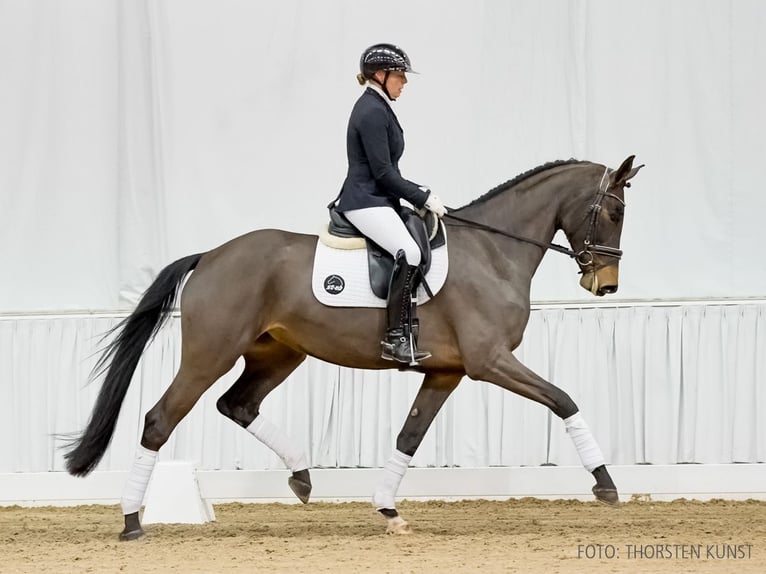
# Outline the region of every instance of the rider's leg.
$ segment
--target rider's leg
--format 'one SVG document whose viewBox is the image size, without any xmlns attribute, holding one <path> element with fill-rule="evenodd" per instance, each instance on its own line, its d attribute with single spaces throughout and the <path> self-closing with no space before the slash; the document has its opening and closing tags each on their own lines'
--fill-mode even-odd
<svg viewBox="0 0 766 574">
<path fill-rule="evenodd" d="M 413 297 L 418 271 L 417 267 L 408 265 L 403 251 L 400 251 L 395 260 L 389 287 L 389 291 L 387 307 L 387 329 L 385 339 L 382 343 L 382 358 L 406 363 L 414 365 L 432 355 L 428 352 L 417 350 L 417 339 L 414 327 L 412 323 L 416 302 Z"/>
<path fill-rule="evenodd" d="M 408 363 L 413 365 L 426 358 L 430 357 L 430 353 L 417 351 L 417 329 L 412 328 L 416 302 L 412 292 L 416 290 L 418 269 L 421 259 L 420 249 L 410 235 L 400 217 L 391 207 L 375 207 L 345 212 L 347 219 L 367 237 L 391 253 L 396 258 L 390 282 L 387 309 L 387 329 L 385 338 L 382 342 L 382 358 Z"/>
<path fill-rule="evenodd" d="M 342 214 L 363 234 L 395 257 L 400 250 L 404 250 L 408 266 L 418 266 L 421 261 L 420 249 L 412 237 L 398 214 L 393 208 L 383 206 L 347 211 Z"/>
</svg>

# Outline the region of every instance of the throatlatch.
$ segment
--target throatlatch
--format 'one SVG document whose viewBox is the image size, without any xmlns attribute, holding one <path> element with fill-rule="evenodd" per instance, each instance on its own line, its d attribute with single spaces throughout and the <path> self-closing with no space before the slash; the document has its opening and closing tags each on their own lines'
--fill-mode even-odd
<svg viewBox="0 0 766 574">
<path fill-rule="evenodd" d="M 419 273 L 418 267 L 407 264 L 404 250 L 399 250 L 396 256 L 390 282 L 387 305 L 387 328 L 385 339 L 381 342 L 382 348 L 382 358 L 389 360 L 394 360 L 416 366 L 421 361 L 430 357 L 431 353 L 417 350 L 417 340 L 419 333 L 419 322 L 416 316 L 417 301 L 412 294 L 417 292 Z"/>
</svg>

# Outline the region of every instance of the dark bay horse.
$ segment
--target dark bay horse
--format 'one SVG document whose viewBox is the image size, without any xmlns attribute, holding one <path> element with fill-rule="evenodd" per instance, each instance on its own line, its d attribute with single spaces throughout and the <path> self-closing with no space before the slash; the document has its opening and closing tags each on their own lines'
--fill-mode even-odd
<svg viewBox="0 0 766 574">
<path fill-rule="evenodd" d="M 193 269 L 180 297 L 182 337 L 181 363 L 175 379 L 155 406 L 146 414 L 143 434 L 122 500 L 125 528 L 119 537 L 131 540 L 144 534 L 137 516 L 160 448 L 204 392 L 243 356 L 245 364 L 242 374 L 216 403 L 220 412 L 255 435 L 279 454 L 292 473 L 288 481 L 295 494 L 306 503 L 312 486 L 302 450 L 291 444 L 283 433 L 259 414 L 260 402 L 310 355 L 334 364 L 361 369 L 387 369 L 401 366 L 380 358 L 380 339 L 385 327 L 385 310 L 324 307 L 312 296 L 311 275 L 317 236 L 268 229 L 251 232 L 208 252 L 185 257 L 167 266 L 145 293 L 134 312 L 115 328 L 116 334 L 102 356 L 98 368 L 107 373 L 88 424 L 66 453 L 67 469 L 72 475 L 85 476 L 95 468 L 109 445 L 125 394 L 143 351 L 171 312 L 182 282 Z M 530 313 L 530 283 L 548 247 L 572 254 L 582 274 L 580 285 L 597 296 L 616 292 L 624 207 L 624 190 L 638 170 L 631 155 L 615 171 L 594 163 L 573 160 L 553 162 L 523 173 L 447 216 L 450 273 L 442 290 L 420 309 L 422 346 L 434 354 L 416 369 L 425 375 L 372 501 L 388 522 L 388 531 L 407 532 L 407 525 L 394 508 L 395 494 L 409 462 L 441 406 L 463 378 L 486 381 L 543 404 L 563 420 L 584 465 L 595 476 L 594 496 L 603 502 L 618 503 L 618 494 L 598 448 L 574 401 L 565 392 L 533 373 L 512 354 L 521 341 Z M 573 250 L 549 244 L 558 229 L 563 229 Z"/>
</svg>

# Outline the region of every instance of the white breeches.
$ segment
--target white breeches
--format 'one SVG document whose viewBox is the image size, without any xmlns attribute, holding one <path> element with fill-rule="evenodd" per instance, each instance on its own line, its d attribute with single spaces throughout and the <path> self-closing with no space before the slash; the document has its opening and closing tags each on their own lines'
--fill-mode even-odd
<svg viewBox="0 0 766 574">
<path fill-rule="evenodd" d="M 399 250 L 404 250 L 408 265 L 415 266 L 419 265 L 421 261 L 420 249 L 408 231 L 398 214 L 391 207 L 380 206 L 347 211 L 343 213 L 350 222 L 366 236 L 395 257 Z"/>
</svg>

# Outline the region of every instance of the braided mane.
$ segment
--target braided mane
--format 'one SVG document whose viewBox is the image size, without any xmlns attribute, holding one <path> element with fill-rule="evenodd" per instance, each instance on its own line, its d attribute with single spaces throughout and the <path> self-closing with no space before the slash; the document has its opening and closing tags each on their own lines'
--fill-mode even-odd
<svg viewBox="0 0 766 574">
<path fill-rule="evenodd" d="M 491 189 L 483 195 L 458 209 L 461 209 L 482 203 L 524 181 L 537 174 L 559 166 L 582 163 L 582 160 L 571 158 L 567 160 L 558 160 L 545 163 L 520 174 L 513 178 Z"/>
</svg>

